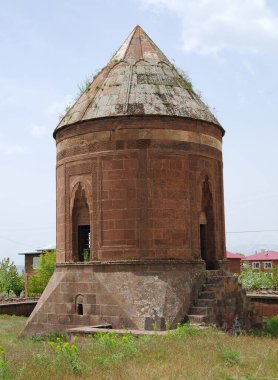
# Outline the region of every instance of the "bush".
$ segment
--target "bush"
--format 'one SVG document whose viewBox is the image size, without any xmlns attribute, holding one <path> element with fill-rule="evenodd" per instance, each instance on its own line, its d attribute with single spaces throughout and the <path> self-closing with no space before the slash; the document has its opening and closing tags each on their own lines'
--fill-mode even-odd
<svg viewBox="0 0 278 380">
<path fill-rule="evenodd" d="M 238 352 L 234 350 L 230 349 L 225 349 L 221 354 L 224 361 L 227 366 L 231 366 L 239 363 L 240 360 L 240 356 Z"/>
<path fill-rule="evenodd" d="M 36 274 L 34 274 L 28 278 L 28 296 L 34 297 L 32 296 L 37 296 L 41 295 L 45 287 L 44 287 L 42 282 L 40 276 Z"/>
<path fill-rule="evenodd" d="M 23 273 L 19 274 L 16 267 L 12 261 L 11 264 L 9 258 L 4 258 L 0 263 L 0 292 L 4 292 L 5 293 L 9 296 L 12 291 L 16 296 L 20 296 L 21 293 L 24 289 L 24 277 Z"/>
<path fill-rule="evenodd" d="M 264 272 L 254 272 L 251 267 L 252 266 L 248 265 L 243 268 L 239 276 L 238 275 L 238 280 L 242 287 L 248 290 L 270 289 L 275 288 L 275 284 L 276 280 L 278 285 L 278 275 L 277 273 L 277 278 L 275 273 L 273 273 L 273 278 L 270 276 L 266 276 Z"/>
<path fill-rule="evenodd" d="M 201 331 L 200 330 L 199 328 L 189 323 L 184 324 L 178 323 L 176 329 L 169 331 L 169 334 L 174 336 L 178 338 L 183 338 L 188 336 L 192 336 L 199 335 Z"/>
<path fill-rule="evenodd" d="M 39 260 L 38 269 L 36 270 L 34 275 L 29 277 L 28 284 L 28 292 L 29 296 L 36 296 L 42 294 L 50 279 L 54 271 L 55 267 L 56 255 L 56 251 L 54 250 L 41 255 Z"/>
<path fill-rule="evenodd" d="M 266 326 L 267 331 L 270 335 L 274 337 L 278 337 L 278 315 L 273 317 L 267 321 Z"/>
</svg>

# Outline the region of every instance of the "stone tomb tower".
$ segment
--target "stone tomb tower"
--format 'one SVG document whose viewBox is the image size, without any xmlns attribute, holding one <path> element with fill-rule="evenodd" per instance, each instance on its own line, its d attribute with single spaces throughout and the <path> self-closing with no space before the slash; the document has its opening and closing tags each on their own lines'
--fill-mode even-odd
<svg viewBox="0 0 278 380">
<path fill-rule="evenodd" d="M 172 325 L 183 320 L 204 282 L 206 269 L 221 269 L 224 260 L 225 244 L 222 157 L 221 149 L 224 130 L 206 105 L 194 91 L 188 79 L 184 78 L 141 28 L 137 26 L 103 69 L 94 78 L 60 122 L 54 132 L 57 145 L 57 263 L 55 272 L 22 334 L 62 330 L 69 327 L 110 323 L 115 328 L 127 328 L 146 329 L 154 322 L 166 321 Z"/>
</svg>

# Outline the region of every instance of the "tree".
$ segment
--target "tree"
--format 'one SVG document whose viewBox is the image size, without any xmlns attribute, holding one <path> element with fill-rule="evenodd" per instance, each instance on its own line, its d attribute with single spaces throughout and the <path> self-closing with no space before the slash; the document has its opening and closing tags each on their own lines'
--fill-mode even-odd
<svg viewBox="0 0 278 380">
<path fill-rule="evenodd" d="M 53 273 L 55 268 L 56 256 L 56 252 L 57 251 L 53 250 L 40 255 L 38 266 L 38 269 L 36 270 L 34 275 L 29 277 L 28 286 L 28 291 L 29 295 L 33 296 L 42 294 L 43 291 L 47 285 Z"/>
<path fill-rule="evenodd" d="M 274 267 L 272 270 L 272 275 L 273 285 L 274 289 L 278 289 L 278 267 Z"/>
<path fill-rule="evenodd" d="M 7 273 L 9 265 L 9 258 L 4 258 L 0 263 L 0 290 L 1 292 L 5 292 L 6 290 L 7 277 Z"/>
<path fill-rule="evenodd" d="M 8 295 L 11 290 L 18 298 L 21 294 L 21 293 L 24 289 L 24 277 L 23 273 L 19 274 L 15 265 L 13 263 L 10 267 L 9 271 L 7 289 Z"/>
<path fill-rule="evenodd" d="M 6 292 L 7 274 L 8 269 L 9 265 L 9 258 L 4 258 L 0 263 L 0 292 Z"/>
<path fill-rule="evenodd" d="M 24 282 L 23 273 L 19 274 L 15 265 L 12 261 L 11 263 L 9 258 L 4 258 L 0 263 L 0 292 L 1 292 L 7 293 L 8 297 L 12 291 L 16 296 L 20 296 L 20 295 L 24 288 Z"/>
</svg>

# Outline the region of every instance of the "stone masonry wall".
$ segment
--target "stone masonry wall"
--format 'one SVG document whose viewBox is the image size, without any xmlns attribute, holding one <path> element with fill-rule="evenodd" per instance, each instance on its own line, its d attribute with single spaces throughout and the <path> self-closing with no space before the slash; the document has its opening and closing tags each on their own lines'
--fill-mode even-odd
<svg viewBox="0 0 278 380">
<path fill-rule="evenodd" d="M 173 326 L 184 318 L 192 301 L 197 295 L 204 280 L 204 264 L 200 262 L 184 263 L 177 262 L 167 263 L 130 263 L 123 264 L 104 264 L 100 265 L 76 264 L 58 266 L 55 272 L 20 336 L 25 336 L 40 332 L 63 331 L 68 328 L 73 327 L 109 323 L 114 328 L 121 328 L 146 329 L 150 328 L 152 323 L 157 323 L 159 327 L 163 328 L 163 323 L 167 322 Z M 83 315 L 78 315 L 76 301 L 81 297 L 83 301 Z"/>
<path fill-rule="evenodd" d="M 265 317 L 269 317 L 278 316 L 278 296 L 264 295 L 248 294 L 248 297 L 252 303 L 254 307 L 259 313 L 261 315 Z"/>
<path fill-rule="evenodd" d="M 148 329 L 155 321 L 162 329 L 165 322 L 173 326 L 184 319 L 191 303 L 196 297 L 204 281 L 206 263 L 201 259 L 200 238 L 200 223 L 208 209 L 204 207 L 203 192 L 205 182 L 210 204 L 209 226 L 208 235 L 213 231 L 213 256 L 208 260 L 218 262 L 224 259 L 225 244 L 224 207 L 222 165 L 222 143 L 223 129 L 215 124 L 178 117 L 139 117 L 97 119 L 59 129 L 55 136 L 57 144 L 57 269 L 21 335 L 29 335 L 36 332 L 63 331 L 69 327 L 110 323 L 116 328 L 127 328 Z M 90 223 L 90 254 L 89 263 L 79 263 L 74 239 L 80 203 L 86 205 L 86 224 Z"/>
<path fill-rule="evenodd" d="M 91 260 L 179 259 L 184 260 L 200 260 L 200 215 L 202 211 L 202 188 L 205 177 L 208 177 L 213 199 L 215 242 L 215 260 L 222 260 L 225 252 L 223 183 L 221 146 L 222 132 L 218 127 L 207 123 L 177 118 L 122 118 L 115 120 L 100 120 L 66 128 L 56 134 L 57 144 L 57 263 L 73 261 L 74 255 L 72 241 L 72 211 L 78 183 L 84 190 L 90 213 L 91 237 Z"/>
<path fill-rule="evenodd" d="M 246 290 L 242 289 L 236 277 L 227 276 L 223 276 L 219 283 L 214 289 L 215 297 L 214 316 L 216 324 L 225 330 L 229 330 L 232 328 L 235 318 L 239 320 L 242 328 L 248 330 L 248 329 L 262 326 L 262 320 L 259 313 L 254 308 L 246 294 Z"/>
</svg>

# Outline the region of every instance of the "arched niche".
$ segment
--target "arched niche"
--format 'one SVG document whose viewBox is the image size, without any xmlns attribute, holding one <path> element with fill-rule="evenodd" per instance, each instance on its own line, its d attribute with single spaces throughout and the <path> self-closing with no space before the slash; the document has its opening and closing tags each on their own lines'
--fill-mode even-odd
<svg viewBox="0 0 278 380">
<path fill-rule="evenodd" d="M 209 181 L 209 177 L 206 175 L 202 183 L 201 196 L 201 212 L 199 217 L 200 235 L 200 244 L 201 258 L 205 261 L 206 265 L 206 269 L 217 269 L 216 253 L 215 236 L 215 222 L 212 192 L 211 191 L 211 186 Z"/>
<path fill-rule="evenodd" d="M 91 233 L 90 210 L 87 191 L 83 185 L 79 182 L 76 186 L 73 193 L 73 198 L 71 216 L 71 243 L 72 261 L 78 262 L 83 261 L 89 261 L 91 256 Z"/>
</svg>

